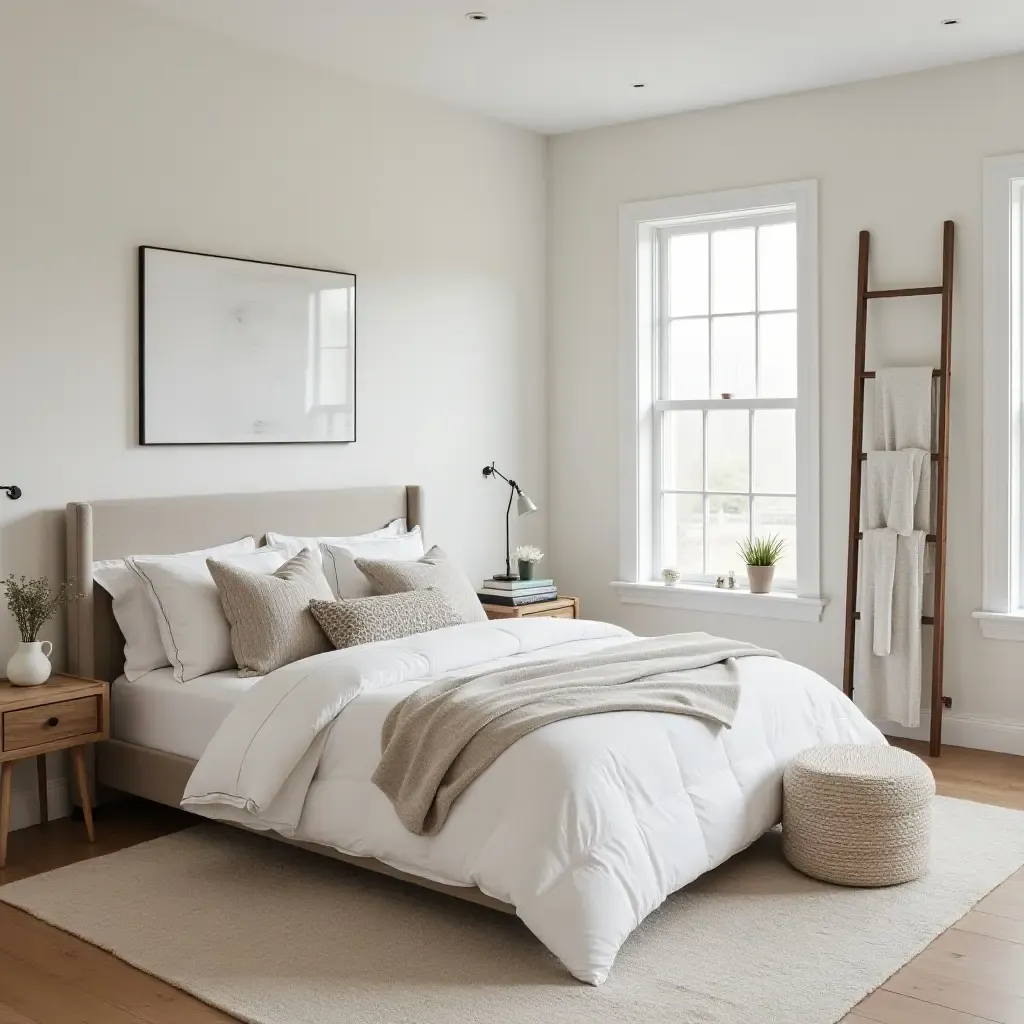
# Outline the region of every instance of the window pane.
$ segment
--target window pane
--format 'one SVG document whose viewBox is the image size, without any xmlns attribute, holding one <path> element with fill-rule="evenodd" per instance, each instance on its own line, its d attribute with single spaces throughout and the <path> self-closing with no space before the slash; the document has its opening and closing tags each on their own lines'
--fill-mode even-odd
<svg viewBox="0 0 1024 1024">
<path fill-rule="evenodd" d="M 708 510 L 707 543 L 708 550 L 707 573 L 714 575 L 725 575 L 731 569 L 735 570 L 740 583 L 744 577 L 744 564 L 738 549 L 739 542 L 749 537 L 750 523 L 749 498 L 745 495 L 712 495 L 708 496 Z"/>
<path fill-rule="evenodd" d="M 663 438 L 664 452 L 664 485 L 667 489 L 699 491 L 703 490 L 702 460 L 703 456 L 703 413 L 699 410 L 666 412 Z"/>
<path fill-rule="evenodd" d="M 673 235 L 669 241 L 669 270 L 670 316 L 708 315 L 708 235 L 704 233 Z"/>
<path fill-rule="evenodd" d="M 683 574 L 703 574 L 703 497 L 699 495 L 663 495 L 663 521 L 662 568 L 675 568 Z"/>
<path fill-rule="evenodd" d="M 746 410 L 728 411 L 712 410 L 707 412 L 707 489 L 715 491 L 749 491 L 749 414 Z"/>
<path fill-rule="evenodd" d="M 740 316 L 734 317 L 716 318 L 712 320 L 713 360 L 713 375 L 712 396 L 717 398 L 727 393 L 735 397 L 753 397 L 755 393 L 755 372 L 756 316 Z"/>
<path fill-rule="evenodd" d="M 777 534 L 785 541 L 785 548 L 775 574 L 777 579 L 796 580 L 796 505 L 795 498 L 755 497 L 753 511 L 753 535 L 758 536 Z"/>
<path fill-rule="evenodd" d="M 758 308 L 764 310 L 797 309 L 797 235 L 795 222 L 790 223 L 764 226 L 758 229 Z"/>
<path fill-rule="evenodd" d="M 320 372 L 318 405 L 344 405 L 347 399 L 348 349 L 323 349 L 320 354 Z"/>
<path fill-rule="evenodd" d="M 759 319 L 758 397 L 796 397 L 798 393 L 797 362 L 797 314 L 793 313 L 762 315 Z"/>
<path fill-rule="evenodd" d="M 319 292 L 320 311 L 319 337 L 321 347 L 344 347 L 349 343 L 351 322 L 349 313 L 350 291 L 347 287 L 339 289 L 324 289 Z"/>
<path fill-rule="evenodd" d="M 711 235 L 712 303 L 712 313 L 752 312 L 755 308 L 755 229 L 752 227 L 717 231 Z"/>
<path fill-rule="evenodd" d="M 760 492 L 789 494 L 796 492 L 795 465 L 795 409 L 759 410 L 753 413 L 753 491 Z"/>
<path fill-rule="evenodd" d="M 709 360 L 708 319 L 673 321 L 670 326 L 670 341 L 667 398 L 680 399 L 708 398 L 709 381 Z"/>
</svg>

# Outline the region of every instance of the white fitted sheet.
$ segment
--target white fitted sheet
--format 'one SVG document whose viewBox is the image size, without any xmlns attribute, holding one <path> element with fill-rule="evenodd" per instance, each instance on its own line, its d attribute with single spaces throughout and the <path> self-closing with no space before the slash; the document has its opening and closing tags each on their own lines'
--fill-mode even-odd
<svg viewBox="0 0 1024 1024">
<path fill-rule="evenodd" d="M 261 677 L 239 678 L 235 669 L 208 674 L 185 683 L 176 683 L 171 666 L 167 666 L 147 673 L 132 683 L 122 676 L 112 684 L 111 709 L 113 738 L 197 760 L 235 704 Z"/>
</svg>

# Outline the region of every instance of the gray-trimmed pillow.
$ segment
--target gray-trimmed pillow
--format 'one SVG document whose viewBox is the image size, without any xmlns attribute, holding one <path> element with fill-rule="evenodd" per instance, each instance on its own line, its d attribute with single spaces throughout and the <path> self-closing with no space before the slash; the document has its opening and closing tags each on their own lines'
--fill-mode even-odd
<svg viewBox="0 0 1024 1024">
<path fill-rule="evenodd" d="M 344 599 L 336 601 L 314 600 L 309 603 L 310 611 L 334 647 L 338 649 L 369 643 L 400 638 L 461 624 L 463 620 L 442 594 L 434 590 L 421 590 L 385 595 Z"/>
<path fill-rule="evenodd" d="M 422 559 L 414 561 L 355 559 L 356 567 L 384 594 L 433 589 L 439 591 L 465 622 L 487 621 L 487 617 L 473 585 L 457 565 L 450 561 L 442 549 L 434 545 Z"/>
<path fill-rule="evenodd" d="M 211 558 L 207 560 L 207 566 L 217 587 L 224 612 L 230 626 L 231 646 L 241 677 L 262 676 L 282 666 L 331 649 L 308 608 L 312 600 L 332 600 L 333 595 L 316 554 L 305 548 L 271 574 L 263 574 L 247 571 Z"/>
</svg>

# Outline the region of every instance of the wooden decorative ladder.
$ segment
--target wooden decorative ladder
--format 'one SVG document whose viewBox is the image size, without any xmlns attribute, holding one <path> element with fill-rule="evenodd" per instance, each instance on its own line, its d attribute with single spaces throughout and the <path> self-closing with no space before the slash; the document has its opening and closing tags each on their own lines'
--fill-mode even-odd
<svg viewBox="0 0 1024 1024">
<path fill-rule="evenodd" d="M 930 754 L 937 757 L 941 751 L 942 713 L 944 708 L 943 679 L 944 619 L 950 392 L 950 368 L 954 255 L 954 223 L 948 220 L 943 225 L 942 283 L 937 286 L 876 290 L 869 289 L 870 234 L 864 229 L 859 236 L 858 295 L 855 348 L 855 375 L 853 415 L 844 669 L 844 692 L 852 699 L 854 689 L 855 631 L 860 615 L 857 609 L 862 473 L 866 457 L 863 441 L 865 381 L 875 377 L 875 372 L 865 370 L 868 300 L 933 295 L 941 295 L 940 368 L 933 371 L 933 378 L 939 380 L 937 452 L 930 455 L 936 470 L 933 476 L 935 491 L 935 532 L 926 538 L 935 545 L 933 616 L 922 615 L 922 623 L 933 627 L 931 686 Z"/>
</svg>

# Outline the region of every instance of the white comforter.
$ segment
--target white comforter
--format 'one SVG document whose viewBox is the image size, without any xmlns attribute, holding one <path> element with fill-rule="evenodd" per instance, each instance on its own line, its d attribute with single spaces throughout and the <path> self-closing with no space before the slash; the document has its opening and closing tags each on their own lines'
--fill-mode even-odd
<svg viewBox="0 0 1024 1024">
<path fill-rule="evenodd" d="M 406 872 L 455 885 L 473 886 L 516 907 L 519 916 L 575 977 L 597 985 L 605 980 L 622 942 L 666 897 L 753 842 L 781 819 L 781 774 L 792 757 L 810 745 L 833 742 L 885 743 L 883 736 L 840 691 L 808 669 L 779 659 L 752 657 L 735 663 L 743 688 L 738 714 L 731 730 L 681 715 L 629 712 L 580 717 L 549 725 L 517 741 L 458 799 L 441 833 L 430 838 L 405 831 L 386 797 L 369 782 L 380 755 L 380 730 L 389 708 L 418 687 L 452 672 L 596 650 L 630 640 L 632 633 L 604 623 L 544 618 L 469 624 L 400 640 L 326 653 L 285 667 L 267 676 L 241 699 L 206 749 L 189 782 L 181 806 L 198 813 L 330 847 L 350 855 L 374 857 Z"/>
</svg>

